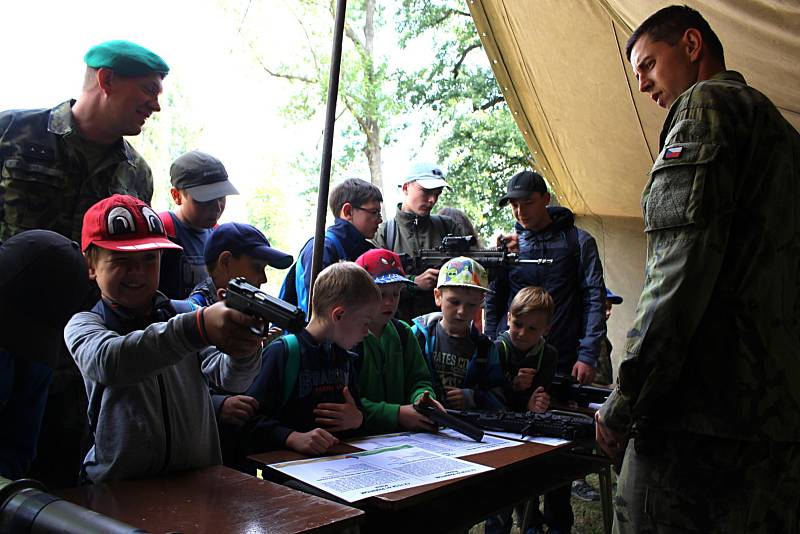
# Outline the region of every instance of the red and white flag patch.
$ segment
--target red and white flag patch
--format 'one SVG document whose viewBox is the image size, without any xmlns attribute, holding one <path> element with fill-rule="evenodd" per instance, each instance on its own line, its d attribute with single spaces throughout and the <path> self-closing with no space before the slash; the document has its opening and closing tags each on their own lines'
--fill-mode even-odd
<svg viewBox="0 0 800 534">
<path fill-rule="evenodd" d="M 675 147 L 669 147 L 665 149 L 664 159 L 675 159 L 680 158 L 682 154 L 683 148 L 682 146 L 677 146 Z"/>
</svg>

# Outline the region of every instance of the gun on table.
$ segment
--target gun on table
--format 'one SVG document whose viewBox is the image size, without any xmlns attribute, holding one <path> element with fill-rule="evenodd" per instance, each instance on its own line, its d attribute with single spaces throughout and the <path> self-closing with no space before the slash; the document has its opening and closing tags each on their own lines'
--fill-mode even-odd
<svg viewBox="0 0 800 534">
<path fill-rule="evenodd" d="M 485 430 L 493 431 L 517 433 L 523 436 L 541 436 L 572 440 L 594 438 L 595 434 L 594 422 L 593 418 L 586 415 L 553 410 L 544 413 L 491 411 L 450 410 L 446 411 L 451 415 Z"/>
<path fill-rule="evenodd" d="M 416 252 L 413 257 L 407 254 L 400 255 L 405 271 L 411 273 L 421 273 L 430 268 L 437 269 L 453 257 L 462 256 L 469 257 L 483 266 L 491 277 L 494 272 L 503 267 L 521 264 L 535 264 L 552 263 L 553 259 L 520 259 L 517 254 L 508 252 L 504 244 L 500 247 L 488 248 L 473 248 L 476 243 L 474 236 L 460 236 L 448 235 L 443 238 L 440 246 L 429 249 L 421 249 Z"/>
<path fill-rule="evenodd" d="M 304 312 L 299 308 L 280 299 L 271 296 L 247 282 L 243 277 L 230 280 L 225 296 L 226 305 L 248 315 L 262 318 L 267 323 L 271 323 L 283 329 L 293 333 L 302 330 L 306 325 Z M 257 333 L 263 336 L 263 331 Z"/>
<path fill-rule="evenodd" d="M 587 406 L 591 403 L 600 404 L 604 403 L 613 390 L 598 386 L 586 385 L 582 385 L 575 381 L 572 376 L 562 375 L 556 375 L 552 380 L 550 385 L 547 389 L 551 396 L 563 402 L 575 401 L 580 406 Z"/>
</svg>

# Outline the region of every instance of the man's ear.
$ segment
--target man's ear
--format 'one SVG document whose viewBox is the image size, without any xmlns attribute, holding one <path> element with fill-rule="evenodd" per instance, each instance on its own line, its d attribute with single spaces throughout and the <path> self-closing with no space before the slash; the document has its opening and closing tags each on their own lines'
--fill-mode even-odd
<svg viewBox="0 0 800 534">
<path fill-rule="evenodd" d="M 343 219 L 348 221 L 352 221 L 353 217 L 353 207 L 351 203 L 345 202 L 340 210 L 339 217 Z"/>
<path fill-rule="evenodd" d="M 701 53 L 704 47 L 704 43 L 701 32 L 695 28 L 690 28 L 685 31 L 682 39 L 682 43 L 689 58 L 693 63 L 701 59 Z"/>
<path fill-rule="evenodd" d="M 182 204 L 182 197 L 180 192 L 181 191 L 174 187 L 170 187 L 170 195 L 174 203 L 179 206 Z"/>
<path fill-rule="evenodd" d="M 112 89 L 113 85 L 116 80 L 114 71 L 110 69 L 106 68 L 99 68 L 96 75 L 98 85 L 105 94 L 109 94 Z"/>
<path fill-rule="evenodd" d="M 401 191 L 405 194 L 407 194 L 408 193 L 408 189 L 410 185 L 411 182 L 407 182 L 402 184 Z"/>
</svg>

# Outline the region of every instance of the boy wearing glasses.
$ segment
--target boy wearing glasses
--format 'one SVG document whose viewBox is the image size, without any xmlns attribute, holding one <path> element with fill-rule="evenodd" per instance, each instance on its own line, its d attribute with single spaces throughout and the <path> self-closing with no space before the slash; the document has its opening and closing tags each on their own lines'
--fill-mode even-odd
<svg viewBox="0 0 800 534">
<path fill-rule="evenodd" d="M 374 246 L 367 240 L 373 238 L 381 222 L 381 206 L 383 199 L 381 191 L 370 182 L 357 178 L 349 178 L 333 188 L 329 197 L 329 206 L 335 218 L 334 224 L 326 229 L 322 268 L 340 261 L 353 261 Z M 309 315 L 308 291 L 310 284 L 314 238 L 311 238 L 300 251 L 297 261 L 290 269 L 285 279 L 279 295 L 281 299 L 295 304 Z"/>
</svg>

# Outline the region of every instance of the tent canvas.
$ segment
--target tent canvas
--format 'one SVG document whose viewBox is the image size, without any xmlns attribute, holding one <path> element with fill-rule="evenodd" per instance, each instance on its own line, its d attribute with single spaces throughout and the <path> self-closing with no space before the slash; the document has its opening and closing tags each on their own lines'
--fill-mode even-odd
<svg viewBox="0 0 800 534">
<path fill-rule="evenodd" d="M 645 239 L 641 219 L 640 196 L 658 152 L 659 135 L 666 112 L 639 91 L 623 49 L 631 31 L 654 11 L 676 2 L 628 0 L 468 0 L 468 5 L 491 65 L 515 120 L 535 160 L 535 167 L 549 182 L 561 204 L 576 212 L 583 226 L 597 237 L 609 287 L 626 298 L 624 304 L 615 308 L 615 317 L 608 326 L 613 345 L 621 348 L 626 328 L 630 325 L 643 282 Z M 795 128 L 800 129 L 800 3 L 793 0 L 688 0 L 682 2 L 700 11 L 724 43 L 727 67 L 742 73 L 750 85 L 765 93 Z"/>
</svg>

